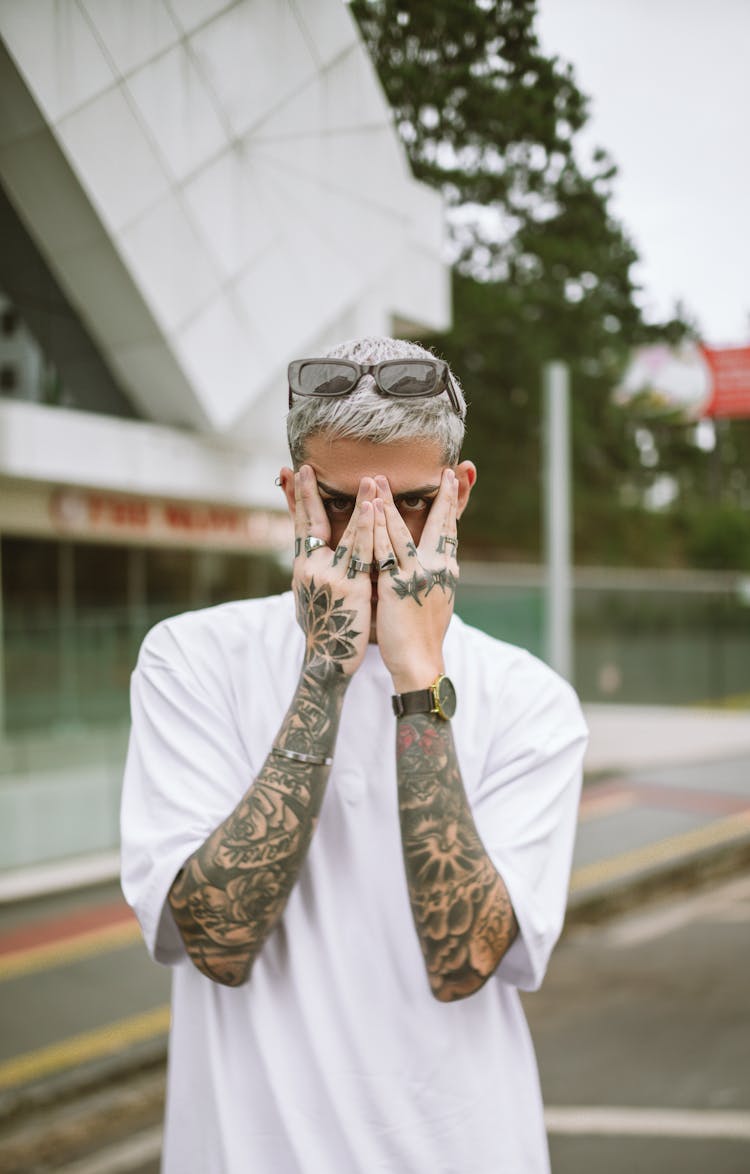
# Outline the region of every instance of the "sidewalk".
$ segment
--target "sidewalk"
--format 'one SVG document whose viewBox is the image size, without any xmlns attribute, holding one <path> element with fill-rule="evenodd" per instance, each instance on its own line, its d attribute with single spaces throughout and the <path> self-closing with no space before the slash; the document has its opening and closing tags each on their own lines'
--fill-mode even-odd
<svg viewBox="0 0 750 1174">
<path fill-rule="evenodd" d="M 568 923 L 609 914 L 673 887 L 690 884 L 750 866 L 750 712 L 684 708 L 592 705 L 584 707 L 590 733 L 569 903 Z"/>
<path fill-rule="evenodd" d="M 610 704 L 590 704 L 583 707 L 590 731 L 590 741 L 585 762 L 586 775 L 621 772 L 688 763 L 705 762 L 731 757 L 750 757 L 750 709 L 733 711 L 707 708 L 646 706 L 626 706 Z"/>
<path fill-rule="evenodd" d="M 39 894 L 32 899 L 0 902 L 0 1113 L 0 1127 L 34 1104 L 49 1102 L 162 1062 L 168 1026 L 169 972 L 148 959 L 135 921 L 119 894 L 111 861 L 108 880 L 82 862 L 77 889 L 72 871 L 67 874 L 67 892 L 59 870 L 55 873 L 57 893 Z M 570 893 L 568 924 L 602 917 L 671 888 L 750 866 L 750 712 L 585 706 L 591 732 Z"/>
</svg>

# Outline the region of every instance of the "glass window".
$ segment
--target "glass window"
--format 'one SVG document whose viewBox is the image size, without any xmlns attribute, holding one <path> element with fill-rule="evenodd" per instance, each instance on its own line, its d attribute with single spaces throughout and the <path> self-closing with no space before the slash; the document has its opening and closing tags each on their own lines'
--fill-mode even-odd
<svg viewBox="0 0 750 1174">
<path fill-rule="evenodd" d="M 6 721 L 9 729 L 48 724 L 56 720 L 58 712 L 61 661 L 60 634 L 60 544 L 52 541 L 4 537 L 0 553 L 2 564 L 4 650 L 4 678 Z"/>
<path fill-rule="evenodd" d="M 233 600 L 287 590 L 290 576 L 272 556 L 214 551 L 133 547 L 4 537 L 1 546 L 5 645 L 6 724 L 9 732 L 46 727 L 84 727 L 88 725 L 122 725 L 128 721 L 128 682 L 144 634 L 159 620 L 184 611 Z"/>
</svg>

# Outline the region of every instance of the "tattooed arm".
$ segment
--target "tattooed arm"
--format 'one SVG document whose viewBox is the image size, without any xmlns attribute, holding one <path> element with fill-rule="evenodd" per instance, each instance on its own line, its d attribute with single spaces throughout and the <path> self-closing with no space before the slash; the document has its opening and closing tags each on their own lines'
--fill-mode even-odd
<svg viewBox="0 0 750 1174">
<path fill-rule="evenodd" d="M 421 714 L 399 719 L 397 737 L 397 764 L 399 815 L 409 898 L 432 992 L 439 1000 L 447 1002 L 466 997 L 480 988 L 493 972 L 519 932 L 506 887 L 491 862 L 477 832 L 461 778 L 450 723 L 432 714 Z"/>
<path fill-rule="evenodd" d="M 294 476 L 297 493 L 294 587 L 298 621 L 305 635 L 305 652 L 299 685 L 274 745 L 261 771 L 234 811 L 189 858 L 171 886 L 169 903 L 191 960 L 208 978 L 233 987 L 247 980 L 254 960 L 282 914 L 306 856 L 324 796 L 330 765 L 289 756 L 298 754 L 320 760 L 332 759 L 346 686 L 363 658 L 370 630 L 371 592 L 369 576 L 348 574 L 350 559 L 335 554 L 325 543 L 329 535 L 328 524 L 308 466 Z M 364 482 L 341 546 L 355 557 L 371 560 L 373 517 L 371 501 L 374 485 Z M 306 549 L 305 538 L 322 539 Z"/>
<path fill-rule="evenodd" d="M 478 835 L 464 789 L 449 723 L 430 713 L 399 718 L 397 736 L 397 767 L 400 826 L 409 898 L 432 992 L 443 1002 L 471 995 L 488 979 L 519 931 L 508 894 Z M 383 570 L 379 576 L 378 636 L 383 658 L 390 669 L 396 693 L 426 688 L 443 670 L 442 644 L 452 611 L 458 576 L 456 525 L 462 476 L 466 488 L 466 465 L 456 472 L 444 470 L 439 491 L 416 547 L 396 510 L 388 481 L 377 477 L 374 552 Z"/>
<path fill-rule="evenodd" d="M 282 913 L 306 855 L 323 798 L 330 768 L 270 754 L 256 779 L 235 810 L 188 860 L 173 884 L 168 900 L 192 961 L 206 976 L 226 985 L 238 985 L 247 979 L 251 965 Z M 292 703 L 274 745 L 317 757 L 332 757 L 347 678 L 340 673 L 306 663 Z"/>
</svg>

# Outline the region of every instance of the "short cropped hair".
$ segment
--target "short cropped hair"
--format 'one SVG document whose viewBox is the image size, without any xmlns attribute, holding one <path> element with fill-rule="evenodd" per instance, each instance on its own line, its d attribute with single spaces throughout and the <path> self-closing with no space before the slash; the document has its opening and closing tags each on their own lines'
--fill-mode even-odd
<svg viewBox="0 0 750 1174">
<path fill-rule="evenodd" d="M 465 430 L 464 419 L 453 410 L 446 392 L 424 399 L 400 400 L 379 394 L 372 376 L 365 375 L 351 394 L 336 398 L 296 396 L 287 417 L 287 435 L 291 458 L 296 468 L 306 460 L 305 446 L 309 437 L 324 433 L 330 439 L 345 438 L 383 444 L 409 440 L 435 440 L 441 445 L 443 463 L 450 466 L 458 463 Z M 373 337 L 343 342 L 330 349 L 321 357 L 350 359 L 361 364 L 372 364 L 386 360 L 409 358 L 435 358 L 434 354 L 418 343 L 384 337 Z M 457 379 L 452 376 L 462 413 L 467 409 L 463 392 Z"/>
</svg>

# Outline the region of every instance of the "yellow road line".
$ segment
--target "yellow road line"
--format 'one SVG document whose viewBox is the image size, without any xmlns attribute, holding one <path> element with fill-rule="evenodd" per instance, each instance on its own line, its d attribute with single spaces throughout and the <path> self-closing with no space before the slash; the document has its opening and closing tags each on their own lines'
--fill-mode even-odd
<svg viewBox="0 0 750 1174">
<path fill-rule="evenodd" d="M 127 947 L 140 938 L 140 928 L 136 922 L 130 921 L 84 932 L 70 938 L 42 944 L 0 955 L 0 981 L 64 965 L 107 951 Z"/>
<path fill-rule="evenodd" d="M 57 1043 L 18 1056 L 0 1064 L 0 1089 L 6 1089 L 51 1075 L 66 1069 L 114 1054 L 129 1046 L 168 1033 L 170 1018 L 169 1005 L 164 1005 L 150 1011 L 134 1015 L 99 1028 L 70 1037 Z"/>
<path fill-rule="evenodd" d="M 750 811 L 744 811 L 714 822 L 706 826 L 673 836 L 611 858 L 578 868 L 572 873 L 570 893 L 576 893 L 601 883 L 608 882 L 638 871 L 705 848 L 717 846 L 739 838 L 750 832 Z"/>
</svg>

